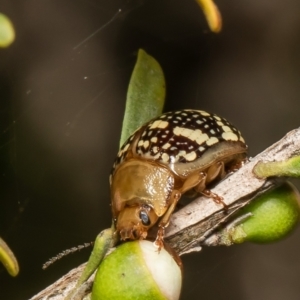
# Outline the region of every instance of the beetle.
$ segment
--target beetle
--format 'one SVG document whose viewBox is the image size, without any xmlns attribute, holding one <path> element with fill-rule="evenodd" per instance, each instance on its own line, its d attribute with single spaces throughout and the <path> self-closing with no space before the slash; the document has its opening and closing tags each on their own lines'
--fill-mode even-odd
<svg viewBox="0 0 300 300">
<path fill-rule="evenodd" d="M 150 228 L 159 221 L 156 243 L 160 248 L 163 244 L 164 229 L 168 224 L 171 216 L 182 194 L 192 190 L 212 198 L 218 203 L 222 203 L 222 198 L 206 189 L 209 184 L 218 182 L 235 166 L 239 165 L 246 159 L 247 146 L 239 130 L 225 119 L 213 114 L 200 110 L 191 110 L 185 109 L 172 112 L 165 113 L 143 125 L 133 133 L 119 150 L 113 166 L 110 178 L 112 209 L 116 230 L 120 235 L 121 240 L 145 239 Z"/>
</svg>

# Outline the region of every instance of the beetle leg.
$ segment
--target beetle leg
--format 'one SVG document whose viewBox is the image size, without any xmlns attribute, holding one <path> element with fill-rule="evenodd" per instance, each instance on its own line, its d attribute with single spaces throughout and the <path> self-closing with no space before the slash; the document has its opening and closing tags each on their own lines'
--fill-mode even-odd
<svg viewBox="0 0 300 300">
<path fill-rule="evenodd" d="M 168 209 L 164 215 L 163 216 L 158 225 L 159 228 L 158 229 L 157 236 L 155 241 L 155 245 L 158 246 L 158 251 L 160 251 L 163 247 L 164 235 L 165 229 L 168 225 L 170 220 L 170 218 L 175 208 L 177 203 L 179 200 L 181 196 L 181 193 L 178 191 L 174 190 L 171 197 L 171 203 Z"/>
<path fill-rule="evenodd" d="M 162 227 L 160 225 L 158 230 L 156 239 L 154 243 L 158 248 L 158 253 L 164 246 L 164 239 L 165 227 Z"/>
<path fill-rule="evenodd" d="M 230 165 L 227 171 L 227 173 L 235 172 L 242 167 L 242 166 L 248 162 L 249 162 L 249 160 L 247 157 L 243 159 L 235 162 L 235 163 Z"/>
<path fill-rule="evenodd" d="M 195 192 L 202 193 L 206 188 L 206 186 L 218 177 L 222 178 L 225 177 L 226 174 L 223 162 L 217 162 L 208 168 L 206 172 L 201 172 L 198 176 L 202 177 L 199 180 L 198 184 L 194 186 L 194 189 L 197 191 Z"/>
<path fill-rule="evenodd" d="M 206 188 L 207 174 L 203 172 L 200 173 L 202 177 L 201 181 L 199 181 L 199 182 L 194 188 L 194 189 L 197 193 L 201 193 Z"/>
<path fill-rule="evenodd" d="M 183 185 L 180 190 L 181 194 L 183 194 L 188 191 L 195 187 L 201 186 L 202 189 L 205 189 L 206 174 L 202 172 L 198 172 L 193 174 L 192 174 L 187 178 L 183 184 Z"/>
<path fill-rule="evenodd" d="M 208 184 L 217 178 L 217 177 L 221 179 L 222 178 L 224 178 L 226 174 L 225 170 L 224 163 L 220 161 L 221 162 L 218 162 L 209 167 L 206 173 L 207 174 L 206 179 L 206 185 Z"/>
<path fill-rule="evenodd" d="M 204 190 L 200 193 L 207 197 L 212 199 L 215 203 L 220 204 L 222 204 L 224 208 L 225 209 L 226 209 L 227 211 L 228 207 L 225 203 L 224 204 L 223 197 L 220 196 L 207 189 Z"/>
<path fill-rule="evenodd" d="M 227 209 L 227 205 L 223 202 L 223 198 L 220 196 L 212 192 L 208 189 L 206 189 L 207 184 L 208 184 L 214 180 L 218 177 L 223 178 L 226 174 L 223 162 L 217 162 L 209 168 L 208 169 L 203 179 L 195 188 L 197 192 L 202 194 L 207 197 L 211 198 L 214 202 L 218 204 L 222 204 L 225 209 Z"/>
</svg>

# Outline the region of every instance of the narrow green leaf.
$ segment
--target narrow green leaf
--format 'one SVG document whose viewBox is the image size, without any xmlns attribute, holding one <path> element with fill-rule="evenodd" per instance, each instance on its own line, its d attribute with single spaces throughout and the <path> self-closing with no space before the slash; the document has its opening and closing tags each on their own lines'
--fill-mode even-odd
<svg viewBox="0 0 300 300">
<path fill-rule="evenodd" d="M 12 23 L 9 18 L 5 15 L 1 13 L 0 14 L 0 47 L 7 47 L 14 41 L 15 37 L 15 31 Z"/>
<path fill-rule="evenodd" d="M 117 237 L 116 238 L 114 224 L 112 227 L 104 230 L 98 234 L 95 241 L 93 250 L 85 267 L 79 279 L 78 280 L 76 285 L 72 292 L 67 296 L 67 300 L 70 299 L 78 299 L 74 296 L 80 293 L 80 288 L 89 278 L 98 267 L 105 256 L 107 254 L 108 250 L 115 246 Z"/>
<path fill-rule="evenodd" d="M 295 156 L 285 161 L 263 162 L 258 162 L 253 169 L 253 173 L 258 177 L 260 178 L 264 178 L 274 176 L 296 177 L 300 178 L 300 156 Z"/>
<path fill-rule="evenodd" d="M 19 271 L 19 266 L 17 261 L 13 253 L 6 243 L 5 243 L 3 239 L 0 238 L 0 260 L 7 270 L 10 275 L 15 277 L 16 276 L 18 275 Z"/>
<path fill-rule="evenodd" d="M 146 122 L 160 115 L 163 109 L 165 97 L 165 81 L 163 72 L 161 67 L 157 61 L 143 50 L 141 48 L 138 53 L 138 58 L 131 77 L 127 94 L 126 106 L 125 111 L 120 142 L 120 147 L 134 131 Z"/>
<path fill-rule="evenodd" d="M 221 31 L 222 27 L 222 17 L 220 12 L 217 6 L 214 2 L 213 0 L 196 0 L 196 1 L 202 9 L 206 18 L 208 24 L 212 32 L 218 33 Z"/>
</svg>

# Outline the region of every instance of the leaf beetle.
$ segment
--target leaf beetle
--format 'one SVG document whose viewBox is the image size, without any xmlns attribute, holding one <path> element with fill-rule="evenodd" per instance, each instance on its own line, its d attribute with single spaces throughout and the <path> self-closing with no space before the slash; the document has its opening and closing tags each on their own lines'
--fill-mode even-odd
<svg viewBox="0 0 300 300">
<path fill-rule="evenodd" d="M 207 187 L 210 183 L 215 183 L 222 179 L 231 168 L 240 164 L 246 159 L 247 147 L 240 131 L 225 119 L 205 111 L 184 109 L 172 112 L 165 113 L 143 125 L 132 134 L 120 149 L 114 163 L 110 178 L 113 217 L 115 221 L 116 229 L 122 240 L 146 239 L 149 228 L 158 222 L 158 230 L 156 242 L 160 248 L 163 244 L 164 229 L 168 224 L 171 216 L 182 194 L 192 190 L 212 198 L 218 202 L 222 202 L 221 198 L 211 193 Z"/>
</svg>

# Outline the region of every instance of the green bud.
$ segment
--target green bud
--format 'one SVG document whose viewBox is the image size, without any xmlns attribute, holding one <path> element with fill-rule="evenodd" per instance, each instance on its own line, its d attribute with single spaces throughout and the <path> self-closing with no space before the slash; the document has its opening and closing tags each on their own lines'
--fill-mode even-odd
<svg viewBox="0 0 300 300">
<path fill-rule="evenodd" d="M 230 229 L 230 238 L 233 243 L 241 243 L 245 241 L 249 241 L 257 243 L 267 243 L 279 240 L 285 237 L 294 229 L 298 222 L 300 211 L 299 205 L 300 197 L 299 193 L 295 187 L 287 182 L 272 190 L 265 193 L 240 210 L 240 215 L 251 214 L 246 220 Z"/>
<path fill-rule="evenodd" d="M 134 299 L 151 300 L 175 300 L 179 299 L 181 288 L 182 276 L 181 269 L 172 256 L 164 249 L 159 250 L 150 241 L 140 240 L 139 241 L 127 242 L 123 244 L 105 258 L 99 267 L 95 278 L 92 293 L 92 300 L 130 300 Z"/>
</svg>

